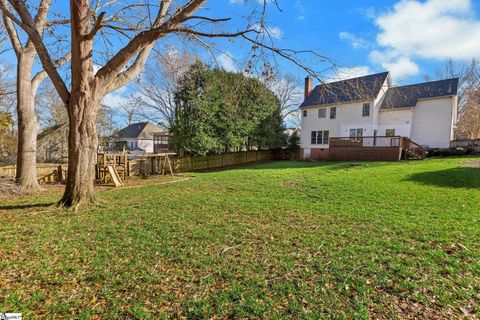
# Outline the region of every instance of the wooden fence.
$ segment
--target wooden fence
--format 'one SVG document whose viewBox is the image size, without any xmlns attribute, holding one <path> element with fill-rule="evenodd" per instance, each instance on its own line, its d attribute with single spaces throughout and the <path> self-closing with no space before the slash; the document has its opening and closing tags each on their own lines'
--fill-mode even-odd
<svg viewBox="0 0 480 320">
<path fill-rule="evenodd" d="M 67 164 L 47 163 L 38 163 L 37 166 L 37 177 L 40 178 L 48 175 L 53 173 L 56 169 L 57 171 L 59 164 L 60 166 L 61 164 L 62 170 L 67 170 Z M 0 174 L 2 174 L 10 176 L 15 176 L 16 172 L 16 168 L 15 164 L 10 166 L 6 166 L 0 167 Z"/>
<path fill-rule="evenodd" d="M 248 151 L 235 152 L 220 154 L 215 154 L 203 156 L 175 156 L 171 158 L 173 169 L 175 173 L 196 171 L 243 165 L 262 161 L 285 160 L 300 160 L 300 149 L 279 149 L 277 150 L 270 150 Z M 129 175 L 152 174 L 150 165 L 147 160 L 140 159 L 137 159 L 129 161 Z"/>
<path fill-rule="evenodd" d="M 175 173 L 212 169 L 226 167 L 230 167 L 263 161 L 284 160 L 300 160 L 300 149 L 277 149 L 273 150 L 245 151 L 201 156 L 175 156 L 171 158 L 173 168 Z M 67 164 L 61 164 L 61 169 L 59 169 L 60 164 L 37 164 L 37 175 L 40 180 L 47 182 L 53 182 L 59 180 L 59 171 L 63 179 L 68 168 Z M 129 169 L 128 171 L 130 176 L 142 174 L 153 174 L 147 161 L 139 158 L 128 161 Z M 0 174 L 15 176 L 16 170 L 15 166 L 0 167 Z"/>
<path fill-rule="evenodd" d="M 450 142 L 450 147 L 453 148 L 462 148 L 473 149 L 477 151 L 480 151 L 480 139 L 464 139 L 460 140 L 454 140 Z"/>
</svg>

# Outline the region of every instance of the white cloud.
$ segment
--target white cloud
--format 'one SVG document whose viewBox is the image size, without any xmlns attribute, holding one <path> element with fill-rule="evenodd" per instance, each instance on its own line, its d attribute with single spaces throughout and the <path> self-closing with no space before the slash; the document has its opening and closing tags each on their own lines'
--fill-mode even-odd
<svg viewBox="0 0 480 320">
<path fill-rule="evenodd" d="M 375 22 L 380 30 L 376 40 L 380 46 L 396 51 L 400 55 L 404 55 L 425 58 L 443 59 L 450 58 L 457 60 L 464 59 L 469 59 L 480 56 L 480 21 L 475 16 L 471 0 L 429 0 L 425 1 L 409 0 L 403 0 L 394 5 L 393 10 L 377 18 Z"/>
<path fill-rule="evenodd" d="M 266 35 L 275 39 L 281 39 L 283 35 L 283 31 L 277 26 L 263 26 L 257 23 L 251 26 L 252 29 L 257 31 L 258 32 L 263 33 Z"/>
<path fill-rule="evenodd" d="M 216 58 L 217 61 L 220 66 L 221 67 L 226 70 L 231 72 L 235 72 L 238 71 L 238 67 L 233 57 L 230 53 L 226 52 L 219 54 Z"/>
<path fill-rule="evenodd" d="M 353 67 L 347 67 L 339 68 L 328 78 L 327 82 L 334 81 L 338 81 L 353 78 L 364 76 L 372 73 L 369 67 L 367 66 L 357 66 Z"/>
<path fill-rule="evenodd" d="M 348 32 L 344 32 L 346 31 L 338 33 L 341 40 L 349 42 L 352 46 L 352 47 L 356 49 L 363 48 L 367 48 L 368 46 L 368 44 L 366 40 L 356 36 Z"/>
<path fill-rule="evenodd" d="M 395 80 L 403 79 L 417 74 L 421 71 L 414 59 L 430 59 L 443 60 L 447 59 L 460 60 L 467 60 L 480 57 L 480 21 L 476 18 L 471 0 L 401 0 L 395 4 L 391 10 L 382 14 L 376 14 L 375 23 L 379 30 L 376 39 L 377 49 L 372 51 L 369 56 L 372 63 L 390 71 Z"/>
<path fill-rule="evenodd" d="M 382 63 L 382 67 L 386 70 L 390 71 L 395 81 L 399 81 L 419 73 L 420 69 L 418 65 L 408 57 L 401 57 L 396 60 L 392 62 L 386 62 Z"/>
<path fill-rule="evenodd" d="M 306 17 L 306 15 L 307 11 L 305 7 L 301 1 L 302 0 L 296 0 L 295 3 L 295 8 L 297 12 L 297 14 L 296 19 L 299 21 L 303 21 Z"/>
<path fill-rule="evenodd" d="M 137 95 L 139 93 L 135 92 L 132 93 L 131 89 L 128 85 L 120 88 L 115 91 L 110 93 L 105 96 L 102 102 L 103 104 L 115 109 L 116 108 L 120 108 L 121 104 L 126 102 L 133 96 Z"/>
</svg>

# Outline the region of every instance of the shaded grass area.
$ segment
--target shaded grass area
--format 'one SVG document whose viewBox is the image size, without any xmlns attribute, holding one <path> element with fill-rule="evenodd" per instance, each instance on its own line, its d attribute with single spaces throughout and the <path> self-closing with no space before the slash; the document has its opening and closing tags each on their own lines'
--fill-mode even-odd
<svg viewBox="0 0 480 320">
<path fill-rule="evenodd" d="M 342 163 L 275 162 L 238 169 L 198 174 L 196 179 L 172 184 L 120 190 L 100 193 L 100 205 L 74 214 L 54 207 L 0 210 L 0 311 L 23 312 L 25 317 L 94 318 L 285 318 L 427 318 L 478 317 L 480 313 L 480 169 L 459 166 L 460 158 L 394 163 L 362 163 L 358 166 Z M 57 199 L 56 193 L 37 199 L 31 197 L 2 203 L 1 207 L 18 205 L 47 204 Z"/>
</svg>

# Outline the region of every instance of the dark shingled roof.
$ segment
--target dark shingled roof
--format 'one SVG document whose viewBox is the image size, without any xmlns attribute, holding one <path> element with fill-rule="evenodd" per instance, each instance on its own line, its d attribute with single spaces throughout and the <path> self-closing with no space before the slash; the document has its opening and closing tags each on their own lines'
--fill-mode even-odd
<svg viewBox="0 0 480 320">
<path fill-rule="evenodd" d="M 384 72 L 376 74 L 350 79 L 335 82 L 322 84 L 315 87 L 310 94 L 301 105 L 300 108 L 322 105 L 341 103 L 363 100 L 372 100 L 377 97 L 390 72 Z"/>
<path fill-rule="evenodd" d="M 380 108 L 382 110 L 386 110 L 398 108 L 408 108 L 415 107 L 418 99 L 432 98 L 437 97 L 452 96 L 457 94 L 459 78 L 450 79 L 410 85 L 389 88 L 387 92 Z"/>
<path fill-rule="evenodd" d="M 143 122 L 139 123 L 134 123 L 119 131 L 118 134 L 118 138 L 134 138 L 149 139 L 153 139 L 153 134 L 156 133 L 164 132 L 165 130 L 154 125 L 148 122 Z"/>
</svg>

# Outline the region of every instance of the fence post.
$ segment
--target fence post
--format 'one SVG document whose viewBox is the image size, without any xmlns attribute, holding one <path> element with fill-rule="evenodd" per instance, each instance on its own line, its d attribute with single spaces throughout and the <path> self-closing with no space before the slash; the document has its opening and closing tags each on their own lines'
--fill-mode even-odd
<svg viewBox="0 0 480 320">
<path fill-rule="evenodd" d="M 57 168 L 57 179 L 56 179 L 57 181 L 55 182 L 61 183 L 62 181 L 62 167 L 60 164 Z"/>
</svg>

